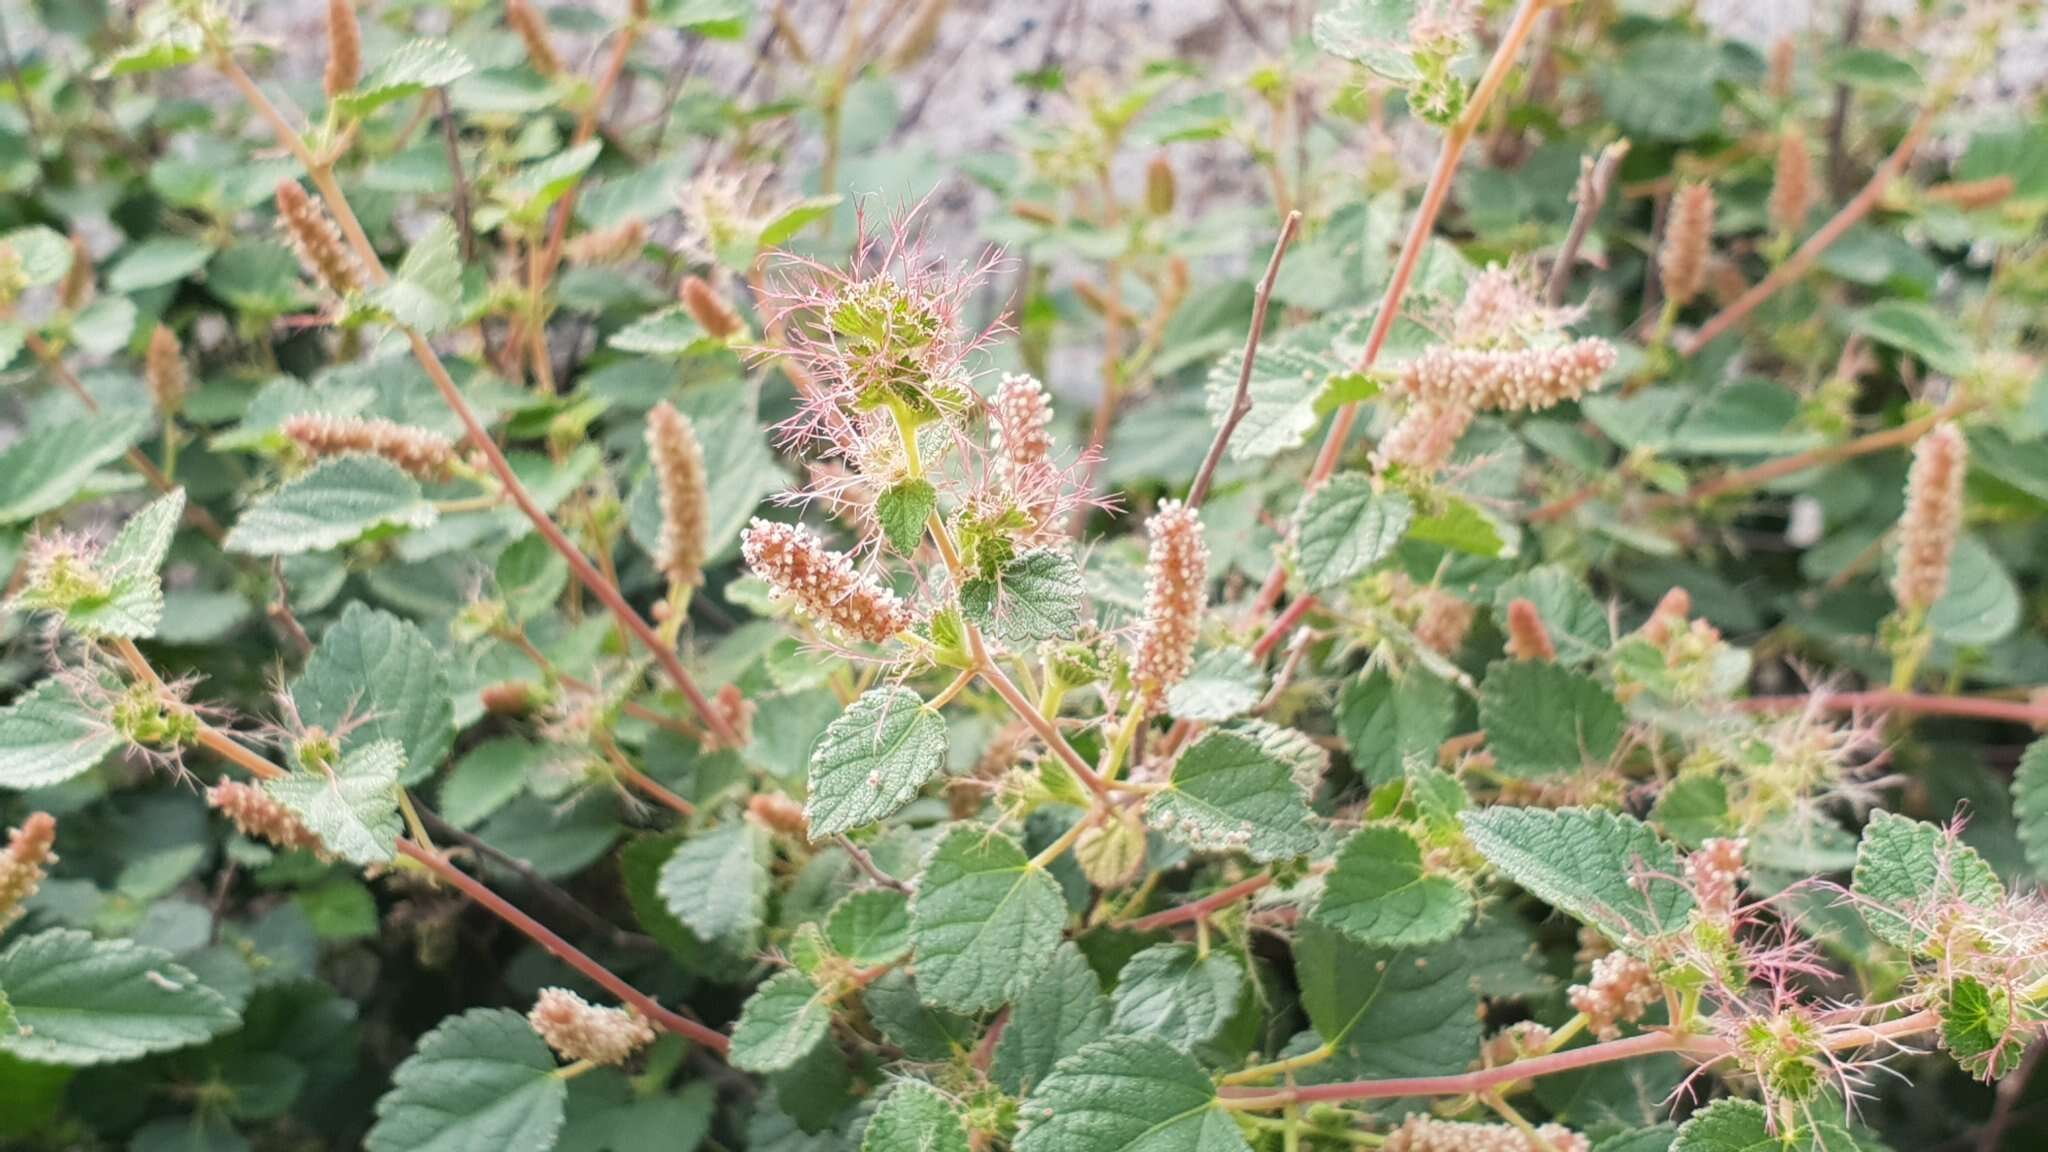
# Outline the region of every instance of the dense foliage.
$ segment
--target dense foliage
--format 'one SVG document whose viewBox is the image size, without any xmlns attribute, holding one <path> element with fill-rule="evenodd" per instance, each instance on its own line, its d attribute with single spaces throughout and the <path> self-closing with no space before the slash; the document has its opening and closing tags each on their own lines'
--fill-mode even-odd
<svg viewBox="0 0 2048 1152">
<path fill-rule="evenodd" d="M 953 4 L 851 4 L 828 26 L 745 0 L 328 2 L 322 69 L 298 76 L 227 0 L 49 1 L 0 89 L 0 341 L 13 437 L 0 452 L 0 547 L 8 562 L 0 819 L 0 1144 L 12 1148 L 1015 1152 L 1671 1152 L 2028 1146 L 2048 966 L 2048 723 L 2048 380 L 2039 353 L 2048 278 L 2048 124 L 2037 107 L 1970 98 L 2032 6 L 1935 0 L 1864 12 L 1763 52 L 1713 37 L 1682 2 L 1327 0 L 1244 72 L 1135 60 L 1123 75 L 1030 74 L 1047 110 L 1004 149 L 941 163 L 904 132 L 892 80 L 947 40 Z M 676 62 L 735 39 L 794 96 L 752 101 Z M 1257 173 L 1262 203 L 1193 202 L 1195 165 Z M 955 243 L 963 203 L 988 209 L 969 248 Z"/>
</svg>

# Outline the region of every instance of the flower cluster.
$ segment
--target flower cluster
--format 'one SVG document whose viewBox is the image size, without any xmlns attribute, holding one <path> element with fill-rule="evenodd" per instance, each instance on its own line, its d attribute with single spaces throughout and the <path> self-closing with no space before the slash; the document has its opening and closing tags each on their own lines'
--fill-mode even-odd
<svg viewBox="0 0 2048 1152">
<path fill-rule="evenodd" d="M 1663 242 L 1658 254 L 1659 270 L 1663 294 L 1674 307 L 1689 303 L 1704 284 L 1709 261 L 1716 204 L 1711 187 L 1701 183 L 1683 185 L 1672 197 Z"/>
<path fill-rule="evenodd" d="M 742 555 L 749 567 L 768 584 L 774 597 L 791 602 L 800 612 L 843 635 L 871 643 L 881 643 L 915 623 L 915 612 L 908 603 L 873 577 L 860 574 L 849 556 L 828 550 L 821 539 L 806 527 L 755 518 L 742 535 Z"/>
<path fill-rule="evenodd" d="M 279 432 L 312 460 L 353 453 L 373 455 L 424 481 L 441 481 L 450 478 L 458 456 L 451 440 L 427 429 L 401 424 L 382 418 L 345 417 L 306 412 L 289 417 L 280 426 Z"/>
<path fill-rule="evenodd" d="M 1381 1152 L 1586 1152 L 1591 1146 L 1586 1136 L 1554 1123 L 1547 1123 L 1525 1131 L 1506 1124 L 1477 1123 L 1442 1120 L 1426 1112 L 1410 1113 L 1400 1126 L 1387 1133 Z"/>
<path fill-rule="evenodd" d="M 24 904 L 36 893 L 50 866 L 56 859 L 52 851 L 56 829 L 56 820 L 46 812 L 32 813 L 19 827 L 11 829 L 5 850 L 0 852 L 0 931 L 24 914 Z"/>
<path fill-rule="evenodd" d="M 345 296 L 357 290 L 361 284 L 359 268 L 336 226 L 324 209 L 294 180 L 287 179 L 277 182 L 275 194 L 280 224 L 305 268 L 333 293 Z"/>
<path fill-rule="evenodd" d="M 1926 612 L 1946 592 L 1950 559 L 1961 527 L 1967 446 L 1959 429 L 1951 422 L 1943 422 L 1928 432 L 1916 445 L 1906 490 L 1906 504 L 1898 525 L 1898 552 L 1892 590 L 1901 611 L 1912 613 Z"/>
<path fill-rule="evenodd" d="M 1157 709 L 1169 689 L 1186 677 L 1192 666 L 1201 614 L 1205 604 L 1209 554 L 1198 512 L 1175 501 L 1165 501 L 1146 524 L 1150 541 L 1143 615 L 1132 661 L 1132 680 L 1139 694 L 1141 708 Z"/>
<path fill-rule="evenodd" d="M 694 587 L 702 583 L 708 513 L 708 487 L 702 449 L 691 422 L 665 400 L 649 412 L 644 436 L 653 468 L 662 519 L 655 560 L 673 588 Z"/>
<path fill-rule="evenodd" d="M 305 826 L 298 815 L 258 785 L 224 778 L 207 789 L 205 796 L 207 804 L 227 817 L 244 836 L 286 850 L 301 850 L 319 855 L 325 852 L 324 846 L 318 836 Z"/>
<path fill-rule="evenodd" d="M 1662 990 L 1649 963 L 1625 952 L 1613 951 L 1594 960 L 1588 983 L 1574 985 L 1569 989 L 1568 1000 L 1574 1010 L 1584 1014 L 1593 1033 L 1603 1039 L 1611 1039 L 1619 1035 L 1621 1025 L 1636 1022 L 1661 995 Z"/>
<path fill-rule="evenodd" d="M 657 1039 L 654 1030 L 641 1016 L 626 1009 L 591 1005 L 571 990 L 552 987 L 542 989 L 527 1017 L 532 1028 L 558 1057 L 571 1062 L 584 1061 L 603 1066 L 622 1065 L 636 1052 Z"/>
</svg>

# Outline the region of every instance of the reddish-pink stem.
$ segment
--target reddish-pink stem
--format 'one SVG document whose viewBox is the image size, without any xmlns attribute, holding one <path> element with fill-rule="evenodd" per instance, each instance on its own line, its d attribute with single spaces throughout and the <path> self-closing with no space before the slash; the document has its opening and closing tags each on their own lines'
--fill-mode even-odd
<svg viewBox="0 0 2048 1152">
<path fill-rule="evenodd" d="M 2039 728 L 2048 727 L 2048 704 L 1967 696 L 1921 694 L 1889 690 L 1758 697 L 1740 701 L 1739 706 L 1747 712 L 1792 712 L 1815 708 L 1832 712 L 1875 711 L 2002 721 Z"/>
<path fill-rule="evenodd" d="M 1272 883 L 1272 877 L 1266 873 L 1236 883 L 1189 904 L 1155 913 L 1124 924 L 1125 930 L 1141 933 L 1199 920 L 1239 900 L 1258 892 Z"/>
</svg>

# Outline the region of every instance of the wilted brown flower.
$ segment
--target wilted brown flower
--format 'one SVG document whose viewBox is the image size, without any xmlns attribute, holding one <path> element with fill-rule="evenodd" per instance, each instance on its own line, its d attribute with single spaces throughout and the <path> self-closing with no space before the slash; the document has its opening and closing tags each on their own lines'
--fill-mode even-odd
<svg viewBox="0 0 2048 1152">
<path fill-rule="evenodd" d="M 322 459 L 352 452 L 377 456 L 423 480 L 446 480 L 451 473 L 457 456 L 451 440 L 427 429 L 397 423 L 383 418 L 342 417 L 308 413 L 286 418 L 279 431 L 314 459 Z"/>
<path fill-rule="evenodd" d="M 773 596 L 791 601 L 799 611 L 841 633 L 871 643 L 881 643 L 914 624 L 913 610 L 895 593 L 871 577 L 859 574 L 849 556 L 826 549 L 822 541 L 805 527 L 755 518 L 742 536 L 742 555 L 752 570 L 769 584 Z"/>
<path fill-rule="evenodd" d="M 304 266 L 324 285 L 338 295 L 346 295 L 357 290 L 360 284 L 356 262 L 348 250 L 336 226 L 323 209 L 295 180 L 283 179 L 277 184 L 275 194 L 281 225 Z"/>
<path fill-rule="evenodd" d="M 1175 500 L 1164 501 L 1146 525 L 1150 541 L 1143 615 L 1132 665 L 1132 681 L 1140 693 L 1140 706 L 1151 711 L 1162 703 L 1168 690 L 1185 678 L 1191 667 L 1202 612 L 1205 605 L 1209 553 L 1198 512 Z"/>
<path fill-rule="evenodd" d="M 542 989 L 527 1017 L 532 1028 L 559 1057 L 570 1062 L 585 1061 L 606 1067 L 622 1064 L 640 1049 L 656 1040 L 656 1033 L 643 1017 L 626 1009 L 592 1005 L 573 992 L 554 987 Z"/>
<path fill-rule="evenodd" d="M 1949 563 L 1962 522 L 1967 448 L 1962 434 L 1955 424 L 1944 421 L 1932 429 L 1917 443 L 1906 489 L 1906 506 L 1899 522 L 1899 546 L 1892 588 L 1900 609 L 1911 614 L 1925 611 L 1941 598 L 1947 587 Z"/>
<path fill-rule="evenodd" d="M 673 588 L 695 587 L 702 583 L 708 514 L 707 487 L 702 449 L 691 422 L 665 400 L 649 411 L 645 437 L 655 476 L 662 523 L 656 551 L 656 561 Z"/>
<path fill-rule="evenodd" d="M 1659 261 L 1662 288 L 1666 299 L 1681 307 L 1697 294 L 1703 283 L 1712 241 L 1715 207 L 1715 199 L 1711 188 L 1706 184 L 1690 183 L 1680 187 L 1671 199 Z"/>
</svg>

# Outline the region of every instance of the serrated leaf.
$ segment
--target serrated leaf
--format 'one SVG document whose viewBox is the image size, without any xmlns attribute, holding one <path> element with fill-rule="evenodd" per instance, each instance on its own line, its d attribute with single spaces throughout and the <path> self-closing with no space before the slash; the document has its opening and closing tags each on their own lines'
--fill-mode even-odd
<svg viewBox="0 0 2048 1152">
<path fill-rule="evenodd" d="M 1695 902 L 1681 882 L 1677 852 L 1651 829 L 1631 817 L 1601 809 L 1569 808 L 1553 810 L 1502 807 L 1463 813 L 1460 818 L 1470 843 L 1502 874 L 1547 903 L 1596 928 L 1618 943 L 1647 938 L 1682 927 Z"/>
<path fill-rule="evenodd" d="M 1314 44 L 1322 51 L 1362 65 L 1379 76 L 1401 85 L 1421 78 L 1409 42 L 1409 27 L 1417 14 L 1418 0 L 1337 0 L 1317 13 L 1311 27 Z"/>
<path fill-rule="evenodd" d="M 2013 809 L 2018 836 L 2037 879 L 2048 884 L 2048 739 L 2040 739 L 2031 744 L 2022 756 L 2014 776 L 2013 789 Z M 0 781 L 6 778 L 6 770 L 0 769 Z"/>
<path fill-rule="evenodd" d="M 1214 729 L 1197 738 L 1177 759 L 1167 789 L 1150 796 L 1145 807 L 1148 824 L 1199 850 L 1240 849 L 1255 860 L 1266 862 L 1305 854 L 1315 849 L 1317 836 L 1301 790 L 1295 785 L 1289 765 L 1268 752 L 1258 741 L 1241 732 Z"/>
<path fill-rule="evenodd" d="M 568 1082 L 556 1074 L 556 1060 L 521 1014 L 510 1010 L 477 1008 L 446 1020 L 422 1038 L 416 1050 L 393 1072 L 393 1088 L 376 1102 L 377 1121 L 364 1142 L 367 1152 L 543 1152 L 552 1147 L 563 1122 Z"/>
<path fill-rule="evenodd" d="M 1885 300 L 1856 312 L 1850 319 L 1850 329 L 1877 342 L 1906 352 L 1920 359 L 1930 367 L 1945 374 L 1958 375 L 1968 372 L 1971 362 L 1969 351 L 1956 337 L 1956 326 L 1926 304 L 1909 300 Z"/>
<path fill-rule="evenodd" d="M 262 556 L 288 556 L 338 547 L 379 528 L 423 528 L 434 522 L 436 513 L 413 478 L 389 462 L 367 455 L 345 455 L 321 463 L 250 505 L 229 533 L 224 547 L 229 551 Z"/>
<path fill-rule="evenodd" d="M 158 236 L 144 241 L 126 250 L 106 271 L 105 281 L 108 291 L 125 294 L 177 283 L 201 271 L 216 251 L 213 245 L 197 238 L 182 236 Z"/>
<path fill-rule="evenodd" d="M 666 907 L 699 938 L 739 954 L 752 950 L 765 919 L 771 880 L 769 862 L 772 849 L 764 832 L 748 820 L 732 820 L 680 843 L 661 869 L 656 889 Z"/>
<path fill-rule="evenodd" d="M 345 732 L 344 748 L 385 739 L 396 740 L 403 749 L 405 764 L 401 782 L 410 784 L 436 771 L 453 746 L 454 726 L 447 657 L 416 625 L 385 612 L 352 602 L 325 632 L 290 690 L 301 720 L 334 733 Z"/>
<path fill-rule="evenodd" d="M 877 521 L 891 546 L 907 555 L 915 551 L 924 538 L 928 520 L 937 507 L 937 491 L 930 481 L 920 477 L 904 479 L 890 486 L 877 497 L 874 510 Z"/>
<path fill-rule="evenodd" d="M 1433 764 L 1439 746 L 1451 736 L 1457 713 L 1457 695 L 1450 683 L 1419 667 L 1409 667 L 1396 678 L 1383 664 L 1374 663 L 1366 673 L 1345 684 L 1338 702 L 1339 728 L 1356 769 L 1375 788 L 1401 778 L 1404 764 L 1411 758 L 1424 757 Z"/>
<path fill-rule="evenodd" d="M 395 843 L 404 829 L 397 802 L 398 781 L 406 760 L 402 746 L 394 739 L 356 745 L 331 772 L 303 771 L 263 782 L 264 789 L 293 812 L 332 854 L 360 866 L 389 862 L 395 854 Z"/>
<path fill-rule="evenodd" d="M 240 1019 L 228 1001 L 163 950 L 118 940 L 100 941 L 79 930 L 57 929 L 15 940 L 0 956 L 0 988 L 4 988 L 16 1027 L 0 1031 L 0 1052 L 40 1064 L 89 1065 L 120 1061 L 197 1044 L 239 1025 Z"/>
<path fill-rule="evenodd" d="M 1249 713 L 1263 698 L 1266 686 L 1263 672 L 1247 650 L 1233 647 L 1208 650 L 1198 657 L 1186 677 L 1169 689 L 1167 697 L 1168 712 L 1176 719 L 1204 723 L 1221 723 Z"/>
<path fill-rule="evenodd" d="M 804 810 L 811 839 L 819 840 L 879 821 L 904 807 L 943 766 L 948 746 L 945 721 L 911 689 L 898 686 L 872 689 L 860 696 L 824 730 L 809 759 L 809 792 Z"/>
<path fill-rule="evenodd" d="M 122 739 L 102 717 L 79 701 L 69 686 L 56 679 L 46 679 L 0 712 L 0 788 L 23 790 L 57 785 L 91 769 L 123 743 Z"/>
<path fill-rule="evenodd" d="M 428 336 L 443 331 L 461 319 L 461 265 L 455 226 L 446 216 L 435 216 L 408 250 L 395 275 L 372 292 L 370 299 L 400 326 Z"/>
<path fill-rule="evenodd" d="M 1244 967 L 1228 952 L 1213 951 L 1204 957 L 1193 944 L 1159 944 L 1138 953 L 1121 968 L 1112 998 L 1112 1031 L 1156 1035 L 1182 1050 L 1189 1050 L 1216 1037 L 1236 1014 L 1244 984 Z"/>
<path fill-rule="evenodd" d="M 1977 852 L 1942 827 L 1874 809 L 1859 841 L 1851 888 L 1867 925 L 1882 941 L 1917 952 L 1927 943 L 1927 929 L 1916 925 L 1914 917 L 1953 900 L 1986 907 L 2003 897 L 2003 887 L 1994 870 Z"/>
<path fill-rule="evenodd" d="M 21 279 L 27 287 L 54 283 L 61 279 L 69 269 L 72 259 L 70 243 L 65 236 L 44 225 L 33 225 L 0 233 L 0 244 L 11 250 L 19 262 Z"/>
<path fill-rule="evenodd" d="M 1264 752 L 1286 766 L 1293 781 L 1304 797 L 1314 798 L 1330 768 L 1330 752 L 1308 734 L 1297 729 L 1279 726 L 1263 720 L 1246 720 L 1231 726 L 1231 730 L 1238 732 L 1254 740 Z"/>
<path fill-rule="evenodd" d="M 1458 942 L 1426 950 L 1373 949 L 1357 944 L 1335 931 L 1310 921 L 1302 926 L 1296 940 L 1294 963 L 1303 1009 L 1319 1035 L 1341 1054 L 1345 1074 L 1378 1078 L 1437 1075 L 1464 1070 L 1477 1054 L 1481 1036 L 1477 997 L 1464 953 Z"/>
<path fill-rule="evenodd" d="M 99 469 L 117 459 L 136 443 L 151 420 L 148 411 L 126 409 L 115 412 L 104 412 L 30 430 L 0 452 L 0 525 L 25 521 L 62 506 L 74 496 Z"/>
<path fill-rule="evenodd" d="M 1958 538 L 1951 554 L 1947 586 L 1941 598 L 1928 611 L 1926 622 L 1930 631 L 1942 641 L 1960 647 L 1987 647 L 2005 639 L 2018 628 L 2024 613 L 2018 586 L 1995 554 L 1975 534 L 1965 533 Z"/>
<path fill-rule="evenodd" d="M 1605 652 L 1610 646 L 1611 632 L 1607 614 L 1582 581 L 1557 564 L 1544 564 L 1502 582 L 1495 595 L 1495 610 L 1504 622 L 1508 604 L 1515 599 L 1527 599 L 1535 607 L 1564 663 L 1580 664 Z"/>
<path fill-rule="evenodd" d="M 925 1004 L 912 977 L 899 967 L 871 983 L 862 991 L 862 1005 L 886 1041 L 902 1051 L 906 1058 L 920 1062 L 948 1061 L 971 1050 L 980 1029 L 973 1018 Z"/>
<path fill-rule="evenodd" d="M 132 514 L 95 565 L 107 581 L 107 596 L 73 604 L 65 614 L 65 625 L 83 634 L 97 637 L 144 638 L 155 635 L 162 618 L 163 600 L 160 571 L 186 504 L 184 489 L 177 489 Z"/>
<path fill-rule="evenodd" d="M 686 310 L 678 306 L 645 314 L 612 335 L 607 342 L 609 347 L 625 352 L 649 356 L 687 356 L 715 350 L 722 343 L 701 326 Z"/>
<path fill-rule="evenodd" d="M 1035 866 L 1009 837 L 968 823 L 954 828 L 927 855 L 911 905 L 913 946 L 920 990 L 929 1003 L 968 1014 L 988 1010 L 1015 997 L 1050 964 L 1066 922 L 1067 908 L 1059 887 L 1045 869 Z"/>
<path fill-rule="evenodd" d="M 1713 1101 L 1680 1126 L 1669 1152 L 1857 1152 L 1861 1152 L 1859 1143 L 1839 1126 L 1823 1121 L 1810 1121 L 1798 1132 L 1785 1131 L 1772 1125 L 1764 1108 L 1752 1100 L 1725 1098 Z"/>
<path fill-rule="evenodd" d="M 1344 373 L 1344 366 L 1331 350 L 1335 321 L 1302 327 L 1263 343 L 1256 352 L 1248 388 L 1251 407 L 1232 437 L 1228 453 L 1234 461 L 1266 459 L 1299 446 L 1318 423 L 1317 400 L 1334 378 Z M 1213 420 L 1221 421 L 1233 402 L 1243 352 L 1235 350 L 1216 361 L 1206 382 L 1206 406 Z"/>
<path fill-rule="evenodd" d="M 990 1072 L 992 1080 L 1011 1096 L 1022 1096 L 1052 1071 L 1059 1061 L 1108 1033 L 1111 1008 L 1087 959 L 1072 942 L 1061 943 L 1049 967 L 1029 984 L 1015 999 L 1009 1020 L 998 1040 Z"/>
<path fill-rule="evenodd" d="M 861 1152 L 969 1152 L 969 1144 L 960 1112 L 945 1096 L 929 1085 L 919 1081 L 907 1080 L 898 1083 L 888 1091 L 869 1122 L 861 1142 Z"/>
<path fill-rule="evenodd" d="M 1613 757 L 1627 723 L 1620 704 L 1598 681 L 1553 663 L 1507 660 L 1492 663 L 1480 688 L 1479 715 L 1488 748 L 1503 774 L 1524 778 L 1577 772 L 1587 767 L 1604 765 Z"/>
<path fill-rule="evenodd" d="M 529 216 L 544 211 L 577 184 L 602 151 L 602 139 L 593 139 L 525 167 L 504 182 L 498 190 L 498 195 L 516 206 L 518 212 Z"/>
<path fill-rule="evenodd" d="M 1341 931 L 1361 944 L 1382 947 L 1409 947 L 1439 943 L 1456 935 L 1471 918 L 1474 904 L 1469 893 L 1451 877 L 1428 874 L 1423 865 L 1421 846 L 1406 832 L 1396 827 L 1368 825 L 1353 835 L 1338 852 L 1311 918 Z"/>
<path fill-rule="evenodd" d="M 1060 1062 L 1019 1107 L 1021 1125 L 1015 1152 L 1249 1152 L 1234 1118 L 1219 1107 L 1215 1086 L 1206 1072 L 1192 1059 L 1156 1036 L 1118 1036 L 1091 1043 Z"/>
<path fill-rule="evenodd" d="M 1516 555 L 1516 548 L 1509 546 L 1515 532 L 1488 512 L 1472 502 L 1455 496 L 1443 495 L 1440 503 L 1432 513 L 1416 516 L 1407 529 L 1404 539 L 1433 544 L 1452 550 L 1487 558 Z"/>
<path fill-rule="evenodd" d="M 831 910 L 825 923 L 825 937 L 835 952 L 861 967 L 893 963 L 908 953 L 911 945 L 908 899 L 903 893 L 885 888 L 852 893 L 841 899 Z"/>
<path fill-rule="evenodd" d="M 205 50 L 205 35 L 201 28 L 183 17 L 173 5 L 164 4 L 147 7 L 137 19 L 138 42 L 124 48 L 103 62 L 94 72 L 96 77 L 107 78 L 166 70 L 183 66 L 199 59 Z"/>
<path fill-rule="evenodd" d="M 446 86 L 471 74 L 475 69 L 469 58 L 443 40 L 419 39 L 407 43 L 392 51 L 353 91 L 337 95 L 332 103 L 343 114 L 360 118 L 387 104 L 433 88 Z"/>
<path fill-rule="evenodd" d="M 1065 550 L 1043 548 L 1025 552 L 1006 563 L 995 580 L 973 579 L 962 584 L 960 599 L 963 614 L 1013 650 L 1026 651 L 1043 642 L 1074 637 L 1082 624 L 1083 583 L 1079 566 Z"/>
<path fill-rule="evenodd" d="M 1353 578 L 1393 551 L 1412 519 L 1413 509 L 1407 497 L 1398 491 L 1377 492 L 1372 478 L 1359 473 L 1339 473 L 1311 494 L 1297 517 L 1295 550 L 1300 575 L 1309 591 L 1323 591 Z"/>
<path fill-rule="evenodd" d="M 843 201 L 842 195 L 832 194 L 804 198 L 783 209 L 763 226 L 759 240 L 761 248 L 780 246 L 797 235 L 808 224 L 827 215 Z"/>
<path fill-rule="evenodd" d="M 749 1072 L 763 1073 L 781 1071 L 797 1064 L 824 1040 L 831 1022 L 831 1003 L 809 978 L 792 969 L 785 969 L 766 980 L 746 1003 L 732 1031 L 729 1059 L 733 1066 Z"/>
</svg>

